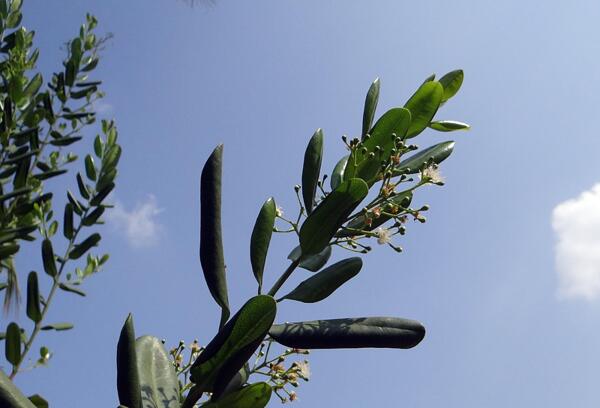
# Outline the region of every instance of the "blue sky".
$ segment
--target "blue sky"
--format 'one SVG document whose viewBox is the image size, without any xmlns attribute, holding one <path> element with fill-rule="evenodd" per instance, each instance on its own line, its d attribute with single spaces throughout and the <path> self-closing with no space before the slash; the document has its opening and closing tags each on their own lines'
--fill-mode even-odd
<svg viewBox="0 0 600 408">
<path fill-rule="evenodd" d="M 249 237 L 259 206 L 271 194 L 288 213 L 296 211 L 292 186 L 299 182 L 304 148 L 315 128 L 322 127 L 326 137 L 324 167 L 328 172 L 344 152 L 340 136 L 360 132 L 364 95 L 373 78 L 382 78 L 379 115 L 387 108 L 403 104 L 426 76 L 462 67 L 466 74 L 462 90 L 436 116 L 471 123 L 472 131 L 450 135 L 457 143 L 454 155 L 442 166 L 447 186 L 420 190 L 415 202 L 431 205 L 427 224 L 410 226 L 400 255 L 380 246 L 364 258 L 363 272 L 324 302 L 312 305 L 283 302 L 278 321 L 377 315 L 401 316 L 421 320 L 429 330 L 423 343 L 413 350 L 365 350 L 315 351 L 310 357 L 312 380 L 299 388 L 296 407 L 529 407 L 591 407 L 599 405 L 600 353 L 600 255 L 600 187 L 599 141 L 594 119 L 600 97 L 599 2 L 590 1 L 560 2 L 484 1 L 377 2 L 304 0 L 300 2 L 218 0 L 214 6 L 191 8 L 176 0 L 120 1 L 27 1 L 25 7 L 25 26 L 36 30 L 42 71 L 51 72 L 62 55 L 59 46 L 74 34 L 88 11 L 98 16 L 101 30 L 114 33 L 99 71 L 107 93 L 102 115 L 116 118 L 124 151 L 116 196 L 119 208 L 104 229 L 103 248 L 113 255 L 105 271 L 86 282 L 87 299 L 62 295 L 49 319 L 74 322 L 75 330 L 42 338 L 55 354 L 49 367 L 22 374 L 17 383 L 29 394 L 37 392 L 47 397 L 55 407 L 116 407 L 115 346 L 126 313 L 133 312 L 138 334 L 153 334 L 175 344 L 179 339 L 209 341 L 218 323 L 218 310 L 205 287 L 198 259 L 199 174 L 205 159 L 217 143 L 224 143 L 224 230 L 231 302 L 236 309 L 255 291 L 248 255 Z M 279 237 L 272 246 L 265 278 L 271 283 L 286 266 L 285 257 L 295 242 Z M 429 130 L 416 141 L 422 147 L 448 138 Z M 299 273 L 289 286 L 307 276 Z M 336 251 L 336 260 L 349 255 Z"/>
</svg>

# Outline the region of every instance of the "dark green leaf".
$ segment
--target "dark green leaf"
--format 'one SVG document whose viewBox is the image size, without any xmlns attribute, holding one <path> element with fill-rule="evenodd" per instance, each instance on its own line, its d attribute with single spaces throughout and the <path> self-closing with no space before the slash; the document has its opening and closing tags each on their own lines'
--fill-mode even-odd
<svg viewBox="0 0 600 408">
<path fill-rule="evenodd" d="M 205 278 L 211 295 L 222 309 L 221 322 L 221 327 L 230 315 L 229 308 L 225 267 L 222 242 L 221 219 L 221 186 L 223 145 L 219 145 L 214 150 L 204 165 L 201 176 L 201 198 L 200 253 L 200 259 Z"/>
<path fill-rule="evenodd" d="M 129 314 L 121 330 L 117 346 L 117 386 L 119 401 L 124 406 L 142 408 L 142 397 L 140 381 L 140 376 L 138 370 L 138 360 L 136 352 L 136 344 L 135 333 L 132 315 Z"/>
<path fill-rule="evenodd" d="M 26 398 L 2 370 L 0 370 L 0 406 L 8 408 L 37 408 L 30 400 Z"/>
<path fill-rule="evenodd" d="M 73 206 L 71 203 L 67 203 L 65 206 L 63 222 L 63 234 L 67 239 L 71 239 L 74 234 L 74 230 L 73 223 L 74 221 Z"/>
<path fill-rule="evenodd" d="M 362 260 L 357 257 L 342 260 L 330 266 L 299 284 L 296 288 L 282 298 L 294 300 L 306 303 L 314 303 L 325 299 L 346 282 L 358 274 L 362 266 Z"/>
<path fill-rule="evenodd" d="M 34 394 L 28 398 L 35 406 L 37 408 L 49 408 L 49 405 L 47 401 L 42 397 L 38 394 Z"/>
<path fill-rule="evenodd" d="M 459 130 L 468 130 L 471 128 L 468 124 L 456 121 L 437 121 L 435 122 L 431 122 L 429 126 L 431 128 L 438 131 L 447 132 Z"/>
<path fill-rule="evenodd" d="M 461 86 L 464 78 L 464 74 L 462 70 L 456 70 L 448 73 L 442 77 L 439 81 L 442 86 L 444 90 L 442 99 L 442 103 L 447 101 L 457 93 Z"/>
<path fill-rule="evenodd" d="M 207 392 L 214 391 L 217 398 L 233 377 L 244 365 L 252 355 L 265 336 L 271 326 L 276 314 L 276 302 L 272 297 L 265 295 L 259 295 L 252 298 L 232 317 L 207 346 L 194 363 L 191 369 L 191 380 Z"/>
<path fill-rule="evenodd" d="M 137 357 L 137 364 L 139 375 L 139 381 L 142 392 L 143 404 L 148 407 L 177 408 L 181 406 L 179 403 L 179 384 L 175 370 L 164 347 L 159 339 L 151 336 L 142 336 L 136 340 L 135 346 Z"/>
<path fill-rule="evenodd" d="M 315 196 L 319 179 L 323 150 L 323 134 L 322 129 L 317 129 L 310 140 L 305 152 L 302 175 L 302 192 L 304 205 L 308 215 L 312 212 L 315 200 Z"/>
<path fill-rule="evenodd" d="M 8 244 L 0 246 L 0 260 L 3 260 L 13 255 L 19 251 L 20 246 L 17 244 Z"/>
<path fill-rule="evenodd" d="M 30 97 L 34 96 L 39 90 L 43 82 L 42 74 L 37 73 L 31 80 L 27 85 L 24 90 L 24 94 Z"/>
<path fill-rule="evenodd" d="M 329 194 L 307 218 L 300 229 L 300 243 L 303 255 L 307 256 L 316 254 L 324 250 L 325 248 L 349 215 L 360 203 L 368 193 L 368 186 L 363 180 L 354 178 L 344 182 L 335 190 Z"/>
<path fill-rule="evenodd" d="M 64 169 L 61 169 L 57 170 L 52 170 L 34 175 L 33 177 L 41 181 L 49 179 L 53 177 L 55 177 L 59 176 L 68 172 L 68 170 Z"/>
<path fill-rule="evenodd" d="M 94 233 L 79 244 L 75 245 L 73 249 L 69 253 L 69 259 L 78 259 L 83 255 L 90 249 L 98 244 L 101 239 L 100 234 Z"/>
<path fill-rule="evenodd" d="M 441 83 L 434 81 L 424 83 L 406 103 L 405 106 L 411 113 L 411 124 L 407 134 L 408 138 L 416 136 L 424 130 L 428 126 L 438 109 L 442 100 L 444 90 Z"/>
<path fill-rule="evenodd" d="M 70 191 L 67 191 L 67 197 L 69 202 L 72 206 L 73 207 L 73 211 L 79 215 L 82 215 L 84 210 L 84 205 L 76 199 Z"/>
<path fill-rule="evenodd" d="M 32 271 L 28 274 L 27 289 L 27 307 L 26 311 L 27 315 L 33 322 L 38 323 L 42 317 L 40 303 L 40 297 L 38 284 L 38 280 L 36 272 Z"/>
<path fill-rule="evenodd" d="M 75 136 L 73 137 L 66 137 L 58 139 L 50 140 L 50 144 L 54 146 L 60 146 L 58 147 L 68 146 L 72 144 L 77 142 L 83 138 L 79 136 Z"/>
<path fill-rule="evenodd" d="M 450 156 L 453 150 L 455 142 L 451 141 L 443 142 L 430 147 L 408 158 L 400 163 L 394 170 L 394 174 L 403 174 L 401 173 L 415 174 L 426 167 L 431 161 L 436 164 L 440 163 Z"/>
<path fill-rule="evenodd" d="M 250 256 L 253 273 L 258 283 L 259 287 L 258 291 L 261 292 L 265 263 L 276 217 L 276 205 L 274 200 L 271 196 L 263 205 L 256 220 L 251 236 L 250 249 Z"/>
<path fill-rule="evenodd" d="M 380 82 L 379 78 L 376 78 L 370 87 L 366 96 L 363 114 L 362 136 L 364 137 L 370 131 L 374 118 L 378 102 L 380 90 Z"/>
<path fill-rule="evenodd" d="M 49 330 L 64 331 L 72 329 L 74 325 L 70 323 L 55 323 L 53 324 L 46 325 L 41 328 L 41 330 L 45 330 L 45 331 Z"/>
<path fill-rule="evenodd" d="M 108 151 L 105 155 L 102 160 L 102 166 L 105 170 L 114 168 L 117 165 L 121 155 L 121 147 L 118 145 L 113 145 Z"/>
<path fill-rule="evenodd" d="M 8 326 L 6 331 L 5 348 L 5 354 L 6 360 L 14 366 L 18 365 L 21 360 L 21 331 L 19 326 L 16 323 L 12 322 Z"/>
<path fill-rule="evenodd" d="M 307 256 L 302 258 L 299 262 L 298 267 L 308 270 L 312 272 L 316 272 L 322 268 L 326 264 L 330 257 L 332 252 L 331 246 L 327 246 L 324 250 L 317 254 Z M 302 254 L 301 246 L 297 246 L 290 253 L 287 258 L 294 262 L 301 258 Z"/>
<path fill-rule="evenodd" d="M 0 203 L 1 203 L 9 199 L 23 195 L 29 194 L 32 190 L 32 188 L 30 187 L 23 187 L 25 188 L 16 189 L 8 193 L 0 195 Z"/>
<path fill-rule="evenodd" d="M 90 213 L 85 217 L 83 218 L 82 223 L 83 225 L 88 226 L 94 225 L 103 214 L 106 208 L 102 206 L 98 206 L 100 207 L 97 207 Z"/>
<path fill-rule="evenodd" d="M 343 182 L 344 177 L 344 173 L 348 160 L 350 156 L 347 155 L 340 159 L 337 163 L 334 168 L 331 175 L 330 182 L 330 186 L 333 191 Z"/>
<path fill-rule="evenodd" d="M 89 199 L 90 197 L 90 192 L 85 183 L 82 176 L 81 177 L 81 173 L 77 173 L 76 179 L 77 181 L 79 191 L 81 195 L 84 199 Z"/>
<path fill-rule="evenodd" d="M 271 387 L 266 383 L 262 382 L 247 386 L 237 391 L 228 394 L 216 401 L 211 401 L 206 403 L 201 406 L 203 408 L 264 408 L 268 403 L 271 397 L 272 391 Z"/>
<path fill-rule="evenodd" d="M 95 181 L 97 178 L 97 174 L 95 164 L 92 156 L 88 154 L 85 158 L 85 165 L 86 175 L 90 180 Z"/>
<path fill-rule="evenodd" d="M 49 239 L 44 239 L 42 242 L 42 257 L 44 269 L 49 276 L 54 277 L 57 275 L 57 271 L 54 253 L 52 243 Z"/>
<path fill-rule="evenodd" d="M 114 188 L 116 184 L 112 182 L 102 188 L 90 201 L 90 205 L 94 206 L 98 206 L 102 204 L 103 201 Z"/>
<path fill-rule="evenodd" d="M 87 295 L 83 291 L 71 285 L 66 284 L 64 283 L 60 283 L 58 287 L 64 291 L 76 294 L 80 296 L 84 297 Z"/>
<path fill-rule="evenodd" d="M 421 323 L 412 320 L 390 317 L 365 317 L 361 318 L 353 318 L 312 321 L 274 325 L 268 334 L 278 342 L 287 347 L 305 349 L 358 348 L 411 348 L 415 346 L 424 338 L 425 330 Z"/>
</svg>

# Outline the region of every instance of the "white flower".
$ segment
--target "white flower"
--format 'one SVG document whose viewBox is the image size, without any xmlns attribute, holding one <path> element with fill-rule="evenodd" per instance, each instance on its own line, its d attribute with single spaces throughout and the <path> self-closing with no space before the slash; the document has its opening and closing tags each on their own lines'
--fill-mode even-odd
<svg viewBox="0 0 600 408">
<path fill-rule="evenodd" d="M 310 370 L 308 361 L 304 360 L 305 361 L 295 362 L 294 364 L 298 370 L 298 375 L 304 379 L 304 380 L 308 380 L 310 377 Z"/>
<path fill-rule="evenodd" d="M 277 217 L 281 217 L 285 214 L 284 213 L 283 209 L 279 206 L 277 206 L 276 209 L 276 215 Z"/>
<path fill-rule="evenodd" d="M 375 232 L 377 236 L 377 240 L 378 244 L 383 245 L 389 243 L 391 239 L 391 235 L 390 230 L 389 230 L 385 228 L 378 228 Z"/>
<path fill-rule="evenodd" d="M 444 177 L 442 176 L 438 166 L 434 165 L 431 165 L 423 170 L 422 173 L 422 179 L 431 183 L 436 184 L 443 183 L 444 181 Z"/>
</svg>

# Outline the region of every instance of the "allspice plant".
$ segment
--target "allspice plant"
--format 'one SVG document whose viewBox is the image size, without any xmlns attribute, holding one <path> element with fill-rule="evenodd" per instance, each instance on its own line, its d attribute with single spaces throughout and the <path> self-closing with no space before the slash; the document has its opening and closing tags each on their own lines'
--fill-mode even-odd
<svg viewBox="0 0 600 408">
<path fill-rule="evenodd" d="M 361 257 L 355 256 L 327 265 L 334 247 L 358 254 L 367 254 L 374 243 L 388 246 L 398 252 L 409 221 L 425 222 L 424 212 L 429 210 L 428 206 L 413 206 L 413 198 L 420 187 L 445 184 L 439 166 L 453 152 L 454 142 L 446 141 L 419 151 L 412 140 L 428 128 L 443 132 L 469 129 L 468 125 L 455 121 L 433 120 L 439 108 L 457 93 L 463 81 L 463 71 L 455 70 L 439 78 L 429 77 L 403 106 L 389 109 L 373 125 L 380 89 L 379 79 L 373 82 L 366 96 L 361 135 L 352 138 L 341 137 L 349 152 L 337 164 L 329 177 L 322 173 L 323 133 L 319 128 L 310 140 L 305 153 L 300 185 L 295 186 L 299 209 L 297 216 L 287 219 L 273 198 L 268 198 L 260 209 L 250 239 L 250 266 L 257 283 L 257 295 L 251 298 L 232 316 L 229 305 L 221 225 L 221 184 L 223 145 L 217 146 L 204 165 L 201 175 L 200 261 L 208 288 L 221 312 L 219 329 L 213 339 L 204 346 L 195 341 L 187 345 L 183 341 L 168 351 L 157 337 L 145 336 L 136 339 L 132 316 L 128 317 L 122 329 L 117 348 L 117 387 L 121 408 L 162 407 L 250 408 L 265 407 L 274 393 L 283 402 L 296 400 L 295 386 L 309 378 L 310 372 L 306 358 L 309 350 L 340 348 L 413 348 L 424 338 L 425 328 L 417 321 L 396 317 L 345 317 L 289 323 L 274 323 L 286 318 L 277 314 L 277 304 L 286 301 L 313 303 L 323 300 L 360 272 L 363 265 Z M 267 290 L 266 257 L 274 233 L 296 235 L 299 244 L 288 255 L 289 265 Z M 288 279 L 299 269 L 309 270 L 313 275 L 291 290 L 280 293 Z"/>
</svg>

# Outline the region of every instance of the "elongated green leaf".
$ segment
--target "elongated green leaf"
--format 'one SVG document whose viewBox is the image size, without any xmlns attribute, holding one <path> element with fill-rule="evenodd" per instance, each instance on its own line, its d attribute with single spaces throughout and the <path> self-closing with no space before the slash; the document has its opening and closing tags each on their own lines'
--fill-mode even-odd
<svg viewBox="0 0 600 408">
<path fill-rule="evenodd" d="M 207 393 L 213 391 L 218 397 L 233 377 L 244 365 L 262 341 L 273 323 L 276 313 L 276 302 L 271 296 L 259 295 L 250 299 L 240 310 L 219 332 L 207 346 L 194 363 L 191 369 L 191 380 Z"/>
<path fill-rule="evenodd" d="M 442 100 L 444 90 L 441 84 L 435 81 L 425 82 L 406 103 L 405 106 L 411 113 L 411 124 L 406 137 L 411 138 L 418 135 L 428 126 L 438 109 Z"/>
<path fill-rule="evenodd" d="M 8 193 L 1 195 L 0 196 L 0 203 L 15 197 L 28 194 L 32 191 L 32 187 L 25 187 L 17 189 L 16 189 Z"/>
<path fill-rule="evenodd" d="M 411 348 L 415 346 L 424 338 L 425 328 L 417 321 L 400 318 L 388 317 L 364 317 L 360 318 L 352 318 L 312 321 L 274 325 L 268 334 L 278 342 L 290 348 L 313 349 L 352 348 Z"/>
<path fill-rule="evenodd" d="M 320 173 L 323 151 L 323 134 L 322 129 L 317 129 L 310 140 L 305 152 L 302 176 L 302 192 L 304 205 L 308 215 L 312 212 L 315 200 L 315 196 Z"/>
<path fill-rule="evenodd" d="M 84 255 L 88 250 L 95 246 L 100 242 L 101 238 L 100 234 L 94 233 L 79 244 L 75 245 L 73 249 L 69 253 L 69 259 L 77 259 Z"/>
<path fill-rule="evenodd" d="M 62 322 L 64 323 L 56 323 L 43 326 L 43 327 L 40 329 L 45 331 L 49 330 L 64 331 L 72 329 L 74 325 L 70 323 Z"/>
<path fill-rule="evenodd" d="M 272 391 L 271 387 L 266 383 L 263 382 L 250 385 L 239 390 L 226 395 L 222 398 L 216 401 L 210 401 L 200 406 L 203 408 L 264 408 L 268 403 L 271 397 Z"/>
<path fill-rule="evenodd" d="M 67 203 L 65 206 L 63 221 L 63 234 L 67 239 L 71 239 L 74 234 L 74 230 L 73 223 L 74 221 L 73 206 L 71 203 Z"/>
<path fill-rule="evenodd" d="M 76 294 L 80 296 L 84 297 L 87 295 L 83 291 L 71 285 L 70 285 L 63 283 L 59 283 L 59 288 L 64 291 Z"/>
<path fill-rule="evenodd" d="M 282 298 L 308 303 L 314 303 L 325 299 L 346 282 L 358 274 L 362 267 L 362 260 L 357 257 L 353 257 L 338 262 L 326 268 L 322 271 L 302 282 L 293 290 Z"/>
<path fill-rule="evenodd" d="M 133 408 L 142 408 L 142 394 L 138 369 L 138 360 L 136 350 L 136 343 L 135 332 L 132 315 L 129 314 L 121 330 L 117 346 L 117 387 L 120 404 Z"/>
<path fill-rule="evenodd" d="M 332 172 L 330 180 L 330 186 L 333 191 L 343 182 L 344 178 L 344 174 L 347 163 L 350 156 L 346 155 L 341 159 L 338 162 L 335 166 Z"/>
<path fill-rule="evenodd" d="M 49 276 L 54 277 L 57 275 L 57 271 L 54 253 L 51 241 L 48 239 L 44 239 L 42 243 L 42 255 L 44 270 Z"/>
<path fill-rule="evenodd" d="M 20 391 L 2 370 L 0 370 L 0 406 L 9 408 L 36 408 L 36 406 L 26 397 Z"/>
<path fill-rule="evenodd" d="M 271 239 L 276 216 L 276 205 L 274 200 L 271 196 L 263 205 L 256 220 L 251 236 L 250 253 L 251 263 L 254 275 L 259 285 L 258 291 L 260 294 L 262 288 L 264 268 L 269 246 Z"/>
<path fill-rule="evenodd" d="M 442 103 L 445 102 L 456 94 L 460 88 L 462 84 L 464 77 L 463 70 L 455 70 L 448 73 L 438 80 L 443 87 L 444 89 L 442 100 Z"/>
<path fill-rule="evenodd" d="M 302 258 L 299 262 L 298 267 L 308 270 L 312 272 L 316 272 L 322 268 L 328 261 L 331 255 L 332 251 L 331 246 L 327 246 L 324 250 L 317 254 L 307 256 L 303 257 L 301 247 L 297 246 L 290 253 L 287 258 L 294 262 Z"/>
<path fill-rule="evenodd" d="M 363 147 L 367 149 L 365 153 L 362 149 L 355 150 L 352 154 L 346 166 L 344 177 L 349 178 L 356 177 L 361 178 L 371 185 L 376 181 L 376 177 L 381 168 L 381 162 L 388 160 L 395 145 L 394 141 L 395 137 L 404 138 L 411 125 L 411 112 L 404 108 L 393 108 L 389 110 L 377 121 L 372 130 L 369 138 L 363 141 Z"/>
<path fill-rule="evenodd" d="M 81 140 L 83 138 L 79 136 L 75 136 L 73 137 L 64 137 L 59 139 L 55 139 L 50 141 L 50 144 L 54 146 L 58 146 L 62 147 L 64 146 L 68 146 Z"/>
<path fill-rule="evenodd" d="M 362 136 L 364 137 L 370 131 L 374 118 L 378 102 L 380 90 L 380 81 L 377 77 L 370 86 L 366 96 L 363 114 Z"/>
<path fill-rule="evenodd" d="M 360 203 L 368 193 L 368 186 L 363 180 L 354 178 L 344 182 L 335 190 L 329 194 L 307 218 L 300 229 L 300 243 L 303 255 L 307 256 L 316 254 L 324 250 L 348 216 Z"/>
<path fill-rule="evenodd" d="M 97 173 L 93 157 L 92 156 L 88 154 L 85 158 L 85 165 L 86 175 L 90 180 L 95 181 L 97 178 Z"/>
<path fill-rule="evenodd" d="M 438 164 L 445 160 L 452 153 L 455 142 L 453 141 L 446 141 L 448 142 L 443 142 L 430 147 L 402 161 L 394 170 L 394 174 L 403 174 L 401 173 L 415 174 L 424 168 L 431 161 Z"/>
<path fill-rule="evenodd" d="M 28 276 L 27 287 L 27 307 L 26 311 L 27 315 L 32 321 L 36 323 L 40 321 L 42 316 L 41 314 L 40 301 L 37 273 L 33 271 L 31 271 Z"/>
<path fill-rule="evenodd" d="M 174 368 L 162 343 L 158 338 L 150 336 L 142 336 L 136 340 L 136 349 L 139 378 L 144 406 L 167 408 L 179 408 L 179 385 Z"/>
<path fill-rule="evenodd" d="M 456 121 L 438 121 L 430 123 L 429 127 L 435 130 L 443 132 L 448 132 L 460 130 L 468 130 L 471 128 L 468 124 Z"/>
<path fill-rule="evenodd" d="M 226 276 L 222 242 L 221 219 L 221 186 L 223 145 L 219 145 L 214 150 L 204 165 L 201 176 L 201 198 L 200 253 L 200 259 L 205 279 L 210 292 L 213 297 L 222 310 L 220 327 L 224 325 L 230 314 L 229 307 Z"/>
<path fill-rule="evenodd" d="M 27 85 L 23 91 L 26 96 L 30 97 L 36 94 L 39 90 L 42 84 L 43 80 L 42 75 L 38 73 L 31 80 Z"/>
<path fill-rule="evenodd" d="M 3 260 L 13 255 L 19 251 L 20 246 L 17 244 L 8 244 L 0 246 L 0 260 Z"/>
<path fill-rule="evenodd" d="M 18 365 L 21 359 L 21 334 L 20 327 L 16 323 L 12 322 L 7 326 L 5 342 L 5 354 L 6 360 L 14 366 Z"/>
<path fill-rule="evenodd" d="M 90 192 L 85 183 L 81 174 L 82 173 L 77 173 L 76 178 L 78 186 L 79 191 L 81 195 L 84 199 L 89 199 L 90 197 Z"/>
<path fill-rule="evenodd" d="M 102 183 L 102 178 L 97 185 L 97 189 L 99 189 L 98 193 L 91 199 L 90 204 L 93 206 L 97 206 L 101 205 L 103 201 L 114 188 L 115 187 L 115 183 L 111 181 L 104 185 Z M 116 174 L 116 170 L 110 173 L 112 180 Z"/>
</svg>

